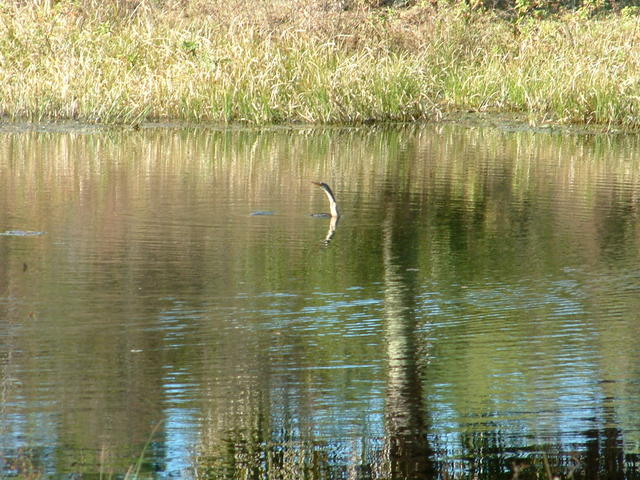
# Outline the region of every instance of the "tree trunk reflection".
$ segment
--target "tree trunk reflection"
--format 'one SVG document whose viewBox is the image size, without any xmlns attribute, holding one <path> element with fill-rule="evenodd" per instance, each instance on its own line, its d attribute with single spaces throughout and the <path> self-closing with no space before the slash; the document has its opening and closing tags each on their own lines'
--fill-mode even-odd
<svg viewBox="0 0 640 480">
<path fill-rule="evenodd" d="M 422 397 L 422 385 L 418 365 L 418 355 L 415 337 L 416 331 L 414 275 L 409 271 L 411 264 L 411 254 L 397 250 L 393 237 L 395 226 L 395 215 L 391 209 L 387 214 L 383 228 L 384 298 L 384 308 L 388 372 L 385 421 L 386 434 L 385 449 L 390 478 L 428 478 L 433 474 L 432 453 L 427 438 L 428 427 Z"/>
</svg>

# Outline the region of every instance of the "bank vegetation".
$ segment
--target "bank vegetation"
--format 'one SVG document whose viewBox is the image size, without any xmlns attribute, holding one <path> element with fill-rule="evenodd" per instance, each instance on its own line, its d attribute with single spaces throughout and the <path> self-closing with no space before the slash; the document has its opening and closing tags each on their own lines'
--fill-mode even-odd
<svg viewBox="0 0 640 480">
<path fill-rule="evenodd" d="M 456 3 L 413 2 L 393 5 L 375 4 L 362 0 L 211 0 L 106 0 L 0 1 L 0 114 L 6 120 L 50 121 L 72 119 L 85 122 L 137 124 L 152 121 L 270 124 L 303 122 L 312 124 L 427 120 L 458 112 L 506 112 L 520 114 L 534 123 L 549 122 L 591 124 L 631 129 L 640 127 L 640 35 L 637 7 L 601 8 L 604 4 L 592 2 L 573 7 L 542 8 L 533 1 L 522 0 L 494 9 L 480 2 Z"/>
</svg>

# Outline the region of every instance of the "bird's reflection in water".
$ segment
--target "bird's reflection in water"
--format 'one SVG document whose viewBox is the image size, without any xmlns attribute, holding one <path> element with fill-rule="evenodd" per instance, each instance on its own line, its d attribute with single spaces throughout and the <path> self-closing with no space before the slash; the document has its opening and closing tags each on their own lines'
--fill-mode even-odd
<svg viewBox="0 0 640 480">
<path fill-rule="evenodd" d="M 338 223 L 339 223 L 339 217 L 334 217 L 332 216 L 330 220 L 329 227 L 327 234 L 323 242 L 325 245 L 329 245 L 336 231 Z"/>
</svg>

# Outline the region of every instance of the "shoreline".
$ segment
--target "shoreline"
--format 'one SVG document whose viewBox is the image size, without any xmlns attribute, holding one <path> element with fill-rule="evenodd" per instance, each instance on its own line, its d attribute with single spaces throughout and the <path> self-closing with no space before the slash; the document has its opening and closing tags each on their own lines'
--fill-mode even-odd
<svg viewBox="0 0 640 480">
<path fill-rule="evenodd" d="M 120 124 L 90 123 L 77 120 L 59 120 L 34 122 L 15 120 L 0 120 L 0 134 L 39 133 L 70 133 L 89 134 L 112 131 L 136 131 L 161 129 L 174 130 L 205 130 L 225 132 L 234 131 L 241 131 L 320 130 L 325 129 L 329 130 L 418 127 L 422 125 L 454 125 L 471 128 L 493 128 L 512 132 L 527 131 L 534 133 L 577 135 L 638 135 L 640 131 L 633 129 L 611 128 L 601 125 L 568 124 L 548 122 L 541 124 L 531 124 L 524 114 L 519 114 L 496 112 L 453 112 L 434 120 L 418 120 L 410 122 L 378 122 L 366 124 L 315 124 L 291 123 L 258 125 L 237 123 L 229 124 L 182 121 L 171 121 L 161 122 L 149 121 L 134 125 Z"/>
</svg>

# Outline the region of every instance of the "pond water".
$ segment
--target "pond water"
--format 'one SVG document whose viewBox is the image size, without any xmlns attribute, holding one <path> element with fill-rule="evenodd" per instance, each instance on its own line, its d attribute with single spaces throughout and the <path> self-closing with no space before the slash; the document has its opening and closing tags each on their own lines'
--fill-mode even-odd
<svg viewBox="0 0 640 480">
<path fill-rule="evenodd" d="M 359 128 L 232 130 L 151 128 L 137 131 L 29 131 L 0 133 L 0 477 L 115 478 L 126 474 L 162 478 L 353 478 L 637 478 L 640 444 L 640 137 L 562 134 L 446 124 L 390 128 Z M 309 214 L 329 211 L 325 195 L 312 181 L 327 181 L 336 193 L 343 215 L 336 224 Z"/>
</svg>

